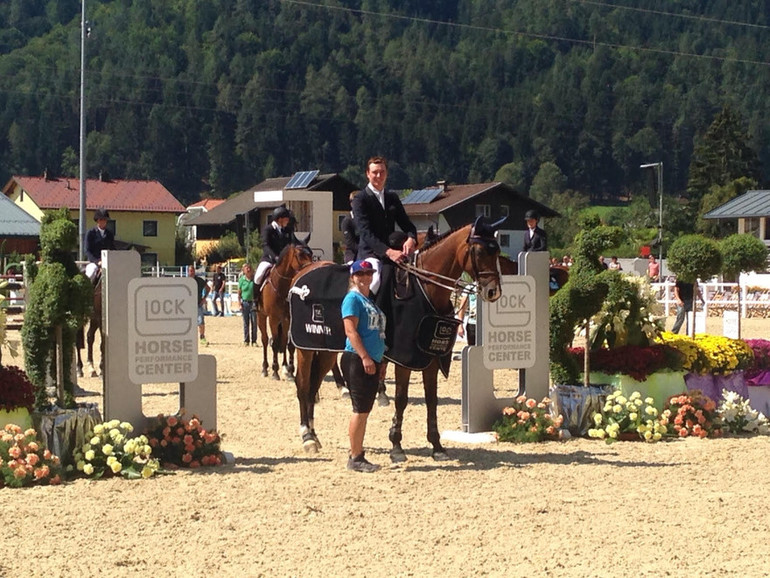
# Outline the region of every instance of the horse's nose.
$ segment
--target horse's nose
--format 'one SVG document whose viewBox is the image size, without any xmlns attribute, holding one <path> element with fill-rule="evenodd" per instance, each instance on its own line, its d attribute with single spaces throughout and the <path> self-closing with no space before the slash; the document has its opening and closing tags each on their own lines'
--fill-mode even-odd
<svg viewBox="0 0 770 578">
<path fill-rule="evenodd" d="M 486 288 L 486 301 L 492 302 L 497 300 L 501 295 L 501 291 L 499 285 L 495 283 L 490 286 Z"/>
</svg>

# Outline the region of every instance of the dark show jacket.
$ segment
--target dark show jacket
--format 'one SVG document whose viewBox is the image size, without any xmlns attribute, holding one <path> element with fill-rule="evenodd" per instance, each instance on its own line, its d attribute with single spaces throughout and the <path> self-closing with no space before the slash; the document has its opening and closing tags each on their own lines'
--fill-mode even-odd
<svg viewBox="0 0 770 578">
<path fill-rule="evenodd" d="M 528 228 L 525 232 L 525 239 L 522 251 L 525 252 L 547 251 L 547 236 L 544 230 L 536 225 L 532 238 L 530 238 L 530 231 Z"/>
<path fill-rule="evenodd" d="M 352 208 L 359 234 L 358 259 L 363 259 L 374 256 L 380 259 L 385 258 L 388 247 L 386 241 L 395 230 L 396 223 L 409 236 L 416 240 L 417 235 L 416 228 L 409 218 L 398 196 L 394 193 L 385 190 L 384 197 L 384 208 L 373 191 L 366 187 L 353 198 Z"/>
<path fill-rule="evenodd" d="M 262 229 L 261 235 L 263 252 L 261 260 L 275 264 L 281 252 L 285 247 L 293 242 L 296 242 L 293 234 L 289 227 L 285 227 L 279 231 L 270 223 Z"/>
<path fill-rule="evenodd" d="M 114 235 L 109 229 L 105 229 L 105 234 L 103 237 L 97 227 L 94 227 L 87 232 L 85 242 L 85 250 L 87 261 L 94 263 L 98 263 L 101 259 L 101 250 L 115 250 Z"/>
<path fill-rule="evenodd" d="M 344 256 L 345 262 L 355 261 L 357 257 L 359 242 L 359 235 L 357 226 L 354 219 L 351 215 L 346 215 L 343 219 L 341 225 L 341 229 L 344 241 Z"/>
</svg>

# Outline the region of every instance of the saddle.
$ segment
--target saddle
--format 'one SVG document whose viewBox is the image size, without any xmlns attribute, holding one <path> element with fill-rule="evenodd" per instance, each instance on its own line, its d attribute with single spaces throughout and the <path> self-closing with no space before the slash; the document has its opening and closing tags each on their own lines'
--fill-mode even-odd
<svg viewBox="0 0 770 578">
<path fill-rule="evenodd" d="M 448 375 L 450 361 L 459 322 L 454 318 L 453 311 L 437 312 L 428 299 L 418 279 L 411 275 L 401 285 L 407 288 L 407 296 L 397 288 L 395 271 L 390 267 L 390 274 L 381 275 L 381 288 L 374 300 L 386 317 L 386 349 L 385 358 L 412 370 L 423 370 L 438 356 L 442 373 Z M 341 303 L 348 290 L 349 270 L 346 265 L 332 265 L 312 270 L 300 277 L 289 292 L 290 320 L 290 339 L 295 346 L 304 349 L 320 351 L 343 351 L 345 346 L 345 334 L 341 314 Z"/>
</svg>

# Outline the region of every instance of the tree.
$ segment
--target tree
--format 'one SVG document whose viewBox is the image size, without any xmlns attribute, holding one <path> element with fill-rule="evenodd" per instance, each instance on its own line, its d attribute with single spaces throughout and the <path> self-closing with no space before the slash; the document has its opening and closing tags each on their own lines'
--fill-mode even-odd
<svg viewBox="0 0 770 578">
<path fill-rule="evenodd" d="M 713 185 L 708 192 L 702 199 L 700 205 L 700 217 L 697 221 L 696 226 L 697 231 L 711 237 L 724 237 L 731 233 L 735 233 L 736 227 L 736 220 L 702 219 L 703 215 L 757 186 L 757 182 L 744 176 L 724 185 Z"/>
<path fill-rule="evenodd" d="M 566 178 L 560 168 L 552 161 L 543 162 L 533 180 L 530 190 L 530 197 L 544 204 L 551 204 L 551 199 L 555 194 L 563 191 L 566 186 Z"/>
<path fill-rule="evenodd" d="M 675 241 L 668 250 L 667 257 L 667 264 L 669 269 L 676 274 L 678 280 L 688 283 L 697 283 L 698 278 L 707 279 L 719 273 L 722 267 L 722 254 L 716 241 L 700 235 L 684 235 Z M 695 315 L 697 307 L 697 299 L 693 299 L 693 315 Z M 694 338 L 694 322 L 692 334 Z"/>
<path fill-rule="evenodd" d="M 725 277 L 731 280 L 738 279 L 741 272 L 758 271 L 766 271 L 768 251 L 763 241 L 753 235 L 747 234 L 736 234 L 725 238 L 719 244 L 723 259 L 722 271 Z M 738 292 L 738 336 L 740 339 L 741 325 L 741 291 L 739 285 Z"/>
<path fill-rule="evenodd" d="M 741 116 L 726 106 L 717 115 L 703 137 L 702 142 L 695 148 L 690 166 L 687 194 L 692 199 L 701 200 L 710 190 L 713 185 L 724 186 L 742 177 L 758 180 L 760 175 L 758 155 L 750 145 L 750 136 L 743 127 Z"/>
</svg>

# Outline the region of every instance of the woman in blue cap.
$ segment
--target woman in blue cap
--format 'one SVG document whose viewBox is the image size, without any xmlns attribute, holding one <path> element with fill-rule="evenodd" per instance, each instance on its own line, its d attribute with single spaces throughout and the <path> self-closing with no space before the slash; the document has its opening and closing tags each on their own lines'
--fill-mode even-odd
<svg viewBox="0 0 770 578">
<path fill-rule="evenodd" d="M 350 269 L 350 289 L 342 302 L 342 314 L 346 337 L 346 346 L 341 358 L 341 370 L 349 388 L 353 411 L 349 424 L 350 452 L 347 468 L 354 471 L 367 472 L 377 471 L 381 467 L 366 461 L 363 444 L 368 416 L 373 406 L 377 393 L 381 361 L 385 350 L 385 316 L 370 298 L 370 288 L 373 278 L 374 268 L 369 261 L 360 260 L 354 262 Z"/>
</svg>

